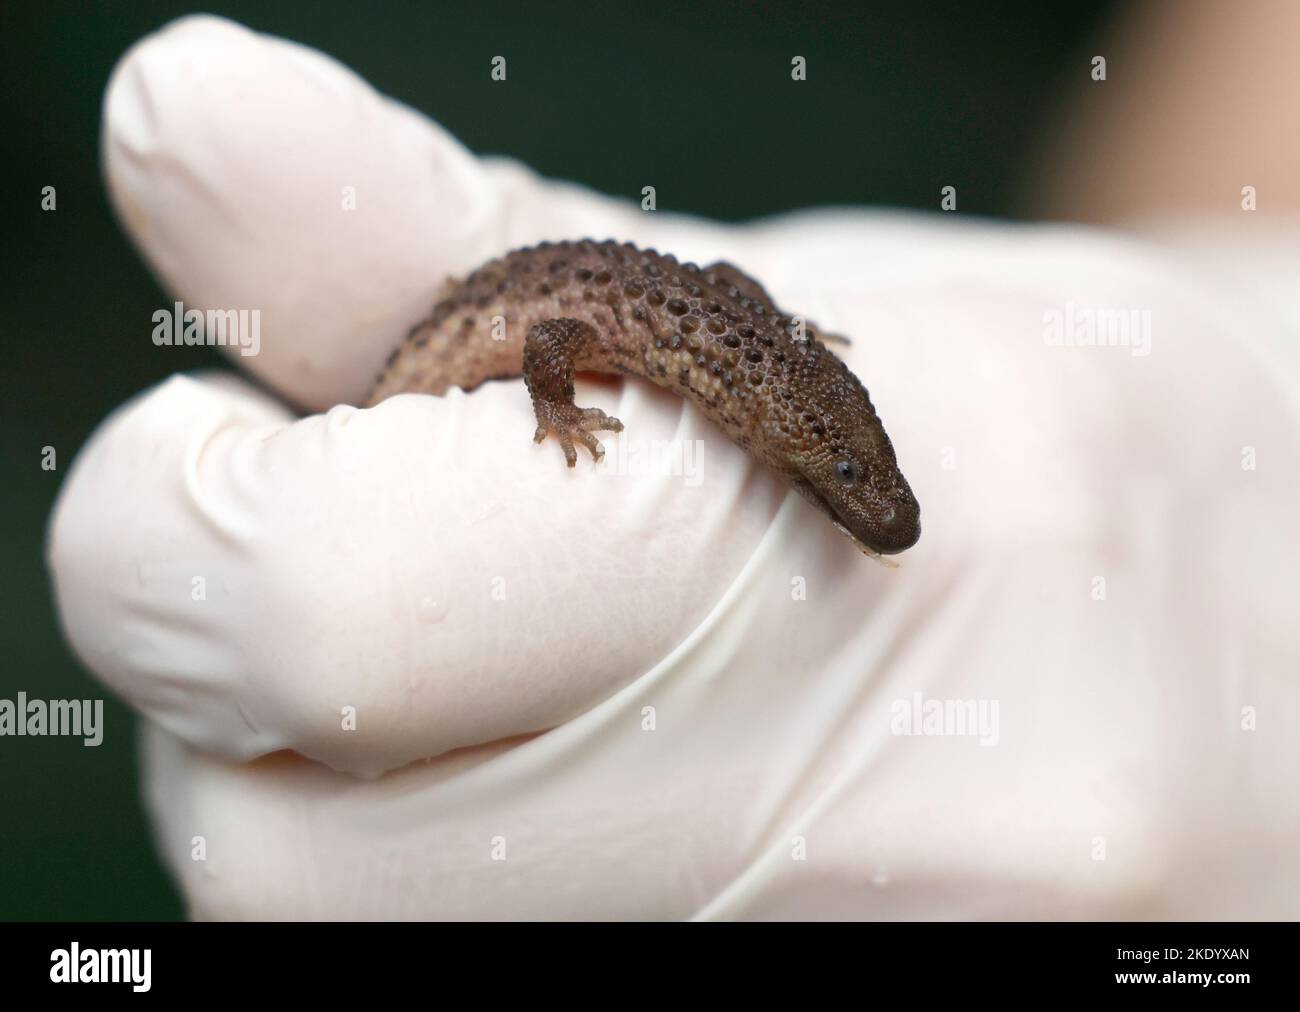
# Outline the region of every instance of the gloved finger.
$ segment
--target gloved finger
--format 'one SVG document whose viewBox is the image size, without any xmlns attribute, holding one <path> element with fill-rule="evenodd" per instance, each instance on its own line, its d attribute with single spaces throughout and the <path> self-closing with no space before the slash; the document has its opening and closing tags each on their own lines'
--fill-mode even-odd
<svg viewBox="0 0 1300 1012">
<path fill-rule="evenodd" d="M 544 238 L 706 236 L 713 230 L 656 216 L 571 186 L 544 182 L 510 162 L 482 163 L 426 117 L 378 93 L 350 70 L 319 52 L 208 15 L 183 18 L 137 44 L 122 58 L 109 83 L 104 104 L 104 166 L 108 189 L 122 223 L 166 287 L 193 310 L 258 310 L 258 354 L 232 350 L 241 364 L 299 406 L 319 409 L 363 398 L 388 353 L 431 306 L 446 277 L 466 273 L 494 254 Z"/>
<path fill-rule="evenodd" d="M 79 456 L 60 494 L 51 526 L 49 559 L 64 629 L 82 661 L 137 708 L 187 741 L 240 760 L 288 747 L 339 769 L 371 775 L 455 748 L 551 727 L 592 706 L 651 667 L 708 613 L 763 536 L 787 492 L 776 479 L 670 394 L 644 386 L 582 388 L 583 401 L 636 418 L 635 444 L 648 452 L 567 469 L 554 443 L 533 445 L 531 407 L 514 385 L 492 384 L 471 395 L 395 397 L 375 411 L 345 407 L 293 422 L 277 404 L 239 384 L 177 376 L 111 416 Z"/>
</svg>

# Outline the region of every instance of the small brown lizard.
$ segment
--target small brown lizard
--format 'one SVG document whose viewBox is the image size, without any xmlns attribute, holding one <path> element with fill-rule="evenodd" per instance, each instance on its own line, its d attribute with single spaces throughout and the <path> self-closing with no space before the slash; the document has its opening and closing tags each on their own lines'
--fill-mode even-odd
<svg viewBox="0 0 1300 1012">
<path fill-rule="evenodd" d="M 417 325 L 390 358 L 367 401 L 368 407 L 402 391 L 441 394 L 454 385 L 468 390 L 489 379 L 524 376 L 537 419 L 535 442 L 554 432 L 571 467 L 576 463 L 575 441 L 600 459 L 604 452 L 593 431 L 622 431 L 622 423 L 599 409 L 575 406 L 573 378 L 576 370 L 637 375 L 688 398 L 741 447 L 785 477 L 868 554 L 893 554 L 911 547 L 920 538 L 919 508 L 865 387 L 841 360 L 827 349 L 809 324 L 778 309 L 760 284 L 726 262 L 704 268 L 613 240 L 542 243 L 490 261 L 461 282 L 450 282 L 427 320 Z"/>
</svg>

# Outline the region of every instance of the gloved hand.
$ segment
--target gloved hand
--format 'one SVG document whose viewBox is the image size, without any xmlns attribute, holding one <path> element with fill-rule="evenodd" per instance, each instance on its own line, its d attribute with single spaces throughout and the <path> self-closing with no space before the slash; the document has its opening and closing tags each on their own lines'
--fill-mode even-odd
<svg viewBox="0 0 1300 1012">
<path fill-rule="evenodd" d="M 184 307 L 260 310 L 260 353 L 233 357 L 275 395 L 228 377 L 179 375 L 122 407 L 80 453 L 53 515 L 48 554 L 65 631 L 84 663 L 144 715 L 146 797 L 162 849 L 195 918 L 1185 917 L 1300 915 L 1279 879 L 1297 873 L 1297 630 L 1287 592 L 1300 565 L 1287 490 L 1300 466 L 1297 383 L 1246 341 L 1295 336 L 1295 319 L 1259 310 L 1247 320 L 1207 274 L 1142 244 L 1069 229 L 1017 229 L 839 209 L 738 228 L 651 212 L 469 154 L 437 127 L 320 54 L 206 16 L 179 21 L 131 49 L 113 75 L 105 102 L 105 173 L 124 227 Z M 628 239 L 704 263 L 727 258 L 758 277 L 780 303 L 855 341 L 843 354 L 871 391 L 923 510 L 924 536 L 896 570 L 878 566 L 678 397 L 641 381 L 587 383 L 577 399 L 625 421 L 603 464 L 567 469 L 554 442 L 533 445 L 531 403 L 520 381 L 355 409 L 390 351 L 427 311 L 442 280 L 525 243 L 586 236 Z M 1058 347 L 1044 320 L 1072 305 L 1150 310 L 1150 347 Z M 1258 469 L 1241 468 L 1244 445 L 1258 447 Z"/>
</svg>

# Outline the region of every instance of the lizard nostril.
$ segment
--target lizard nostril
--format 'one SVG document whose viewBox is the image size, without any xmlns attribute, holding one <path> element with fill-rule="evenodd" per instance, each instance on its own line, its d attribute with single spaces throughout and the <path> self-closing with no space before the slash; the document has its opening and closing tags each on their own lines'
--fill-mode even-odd
<svg viewBox="0 0 1300 1012">
<path fill-rule="evenodd" d="M 885 554 L 891 554 L 905 550 L 915 544 L 920 535 L 919 509 L 913 498 L 909 497 L 896 500 L 881 511 L 876 520 L 873 548 Z"/>
</svg>

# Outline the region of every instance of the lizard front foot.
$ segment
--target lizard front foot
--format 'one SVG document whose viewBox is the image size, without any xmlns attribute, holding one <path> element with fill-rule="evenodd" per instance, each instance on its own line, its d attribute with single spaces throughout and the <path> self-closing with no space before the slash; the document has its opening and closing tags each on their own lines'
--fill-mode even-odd
<svg viewBox="0 0 1300 1012">
<path fill-rule="evenodd" d="M 596 431 L 622 431 L 623 423 L 597 408 L 580 409 L 575 405 L 573 380 L 575 364 L 580 362 L 599 345 L 598 335 L 590 324 L 571 318 L 559 318 L 540 322 L 531 329 L 525 339 L 523 362 L 524 378 L 532 398 L 538 424 L 534 437 L 534 442 L 541 443 L 551 431 L 559 437 L 568 467 L 576 466 L 575 440 L 585 446 L 597 462 L 604 456 L 604 449 L 591 432 Z"/>
<path fill-rule="evenodd" d="M 540 444 L 552 431 L 558 436 L 569 468 L 576 465 L 575 441 L 580 443 L 588 449 L 595 461 L 601 461 L 605 452 L 603 446 L 591 433 L 595 431 L 621 432 L 624 426 L 617 418 L 609 416 L 599 408 L 582 409 L 573 404 L 540 401 L 535 404 L 535 412 L 538 422 L 533 441 Z"/>
</svg>

